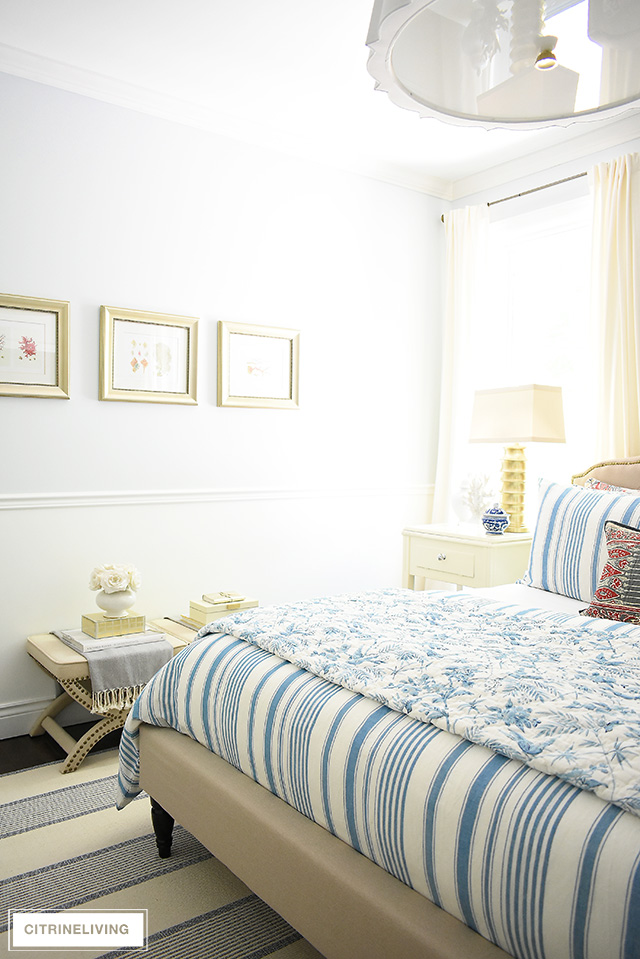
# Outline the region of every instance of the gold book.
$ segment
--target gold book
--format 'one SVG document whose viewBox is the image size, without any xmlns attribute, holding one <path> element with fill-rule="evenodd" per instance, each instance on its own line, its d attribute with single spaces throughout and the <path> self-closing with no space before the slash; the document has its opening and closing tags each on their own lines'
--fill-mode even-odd
<svg viewBox="0 0 640 959">
<path fill-rule="evenodd" d="M 189 618 L 194 621 L 203 626 L 215 620 L 226 616 L 234 612 L 259 606 L 257 600 L 245 600 L 244 602 L 238 603 L 230 603 L 226 605 L 218 604 L 205 604 L 194 601 L 190 602 L 189 613 Z"/>
<path fill-rule="evenodd" d="M 191 616 L 196 612 L 210 614 L 217 616 L 228 611 L 242 610 L 258 606 L 258 601 L 254 599 L 244 598 L 238 601 L 232 600 L 226 603 L 211 603 L 204 601 L 198 601 L 194 600 L 190 601 Z"/>
<path fill-rule="evenodd" d="M 124 617 L 112 618 L 107 618 L 101 613 L 82 615 L 81 624 L 82 631 L 93 638 L 107 638 L 145 632 L 145 616 L 135 614 Z"/>
</svg>

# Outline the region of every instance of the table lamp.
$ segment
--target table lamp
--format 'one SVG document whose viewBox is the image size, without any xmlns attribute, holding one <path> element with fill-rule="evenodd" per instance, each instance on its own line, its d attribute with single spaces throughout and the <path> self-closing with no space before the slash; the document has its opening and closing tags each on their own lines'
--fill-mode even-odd
<svg viewBox="0 0 640 959">
<path fill-rule="evenodd" d="M 526 462 L 523 444 L 531 442 L 565 442 L 564 419 L 561 387 L 534 385 L 475 391 L 470 436 L 470 442 L 505 443 L 505 448 L 502 463 L 501 486 L 501 507 L 511 517 L 507 532 L 518 533 L 527 531 L 524 521 L 525 482 Z"/>
</svg>

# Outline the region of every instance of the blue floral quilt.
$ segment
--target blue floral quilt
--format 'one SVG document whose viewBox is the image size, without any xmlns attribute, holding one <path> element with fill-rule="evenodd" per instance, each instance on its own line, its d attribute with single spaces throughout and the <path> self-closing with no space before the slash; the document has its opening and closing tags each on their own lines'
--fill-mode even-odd
<svg viewBox="0 0 640 959">
<path fill-rule="evenodd" d="M 599 795 L 640 816 L 640 627 L 592 620 L 501 604 L 466 593 L 419 592 L 397 589 L 382 590 L 254 609 L 213 622 L 198 634 L 225 633 L 249 642 L 315 674 L 423 722 L 430 723 Z"/>
</svg>

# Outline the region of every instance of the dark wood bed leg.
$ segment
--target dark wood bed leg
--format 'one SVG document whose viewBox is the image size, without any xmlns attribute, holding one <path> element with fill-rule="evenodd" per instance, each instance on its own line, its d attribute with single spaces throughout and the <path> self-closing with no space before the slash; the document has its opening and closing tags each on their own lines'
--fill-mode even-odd
<svg viewBox="0 0 640 959">
<path fill-rule="evenodd" d="M 157 846 L 160 858 L 167 858 L 171 856 L 172 835 L 174 823 L 174 818 L 167 813 L 151 796 L 151 813 L 152 823 L 156 839 Z"/>
</svg>

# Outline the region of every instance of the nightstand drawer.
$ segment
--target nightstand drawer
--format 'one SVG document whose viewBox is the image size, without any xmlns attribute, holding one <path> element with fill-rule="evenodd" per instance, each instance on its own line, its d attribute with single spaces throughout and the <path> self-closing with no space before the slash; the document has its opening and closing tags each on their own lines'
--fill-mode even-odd
<svg viewBox="0 0 640 959">
<path fill-rule="evenodd" d="M 448 582 L 460 588 L 469 587 L 488 587 L 513 582 L 521 578 L 527 568 L 531 541 L 529 533 L 494 535 L 487 534 L 480 526 L 449 526 L 443 523 L 404 528 L 403 587 L 423 589 L 428 582 Z"/>
<path fill-rule="evenodd" d="M 412 574 L 434 579 L 438 579 L 451 574 L 472 579 L 475 574 L 475 555 L 471 550 L 452 546 L 451 542 L 414 541 L 411 546 L 410 570 Z"/>
</svg>

